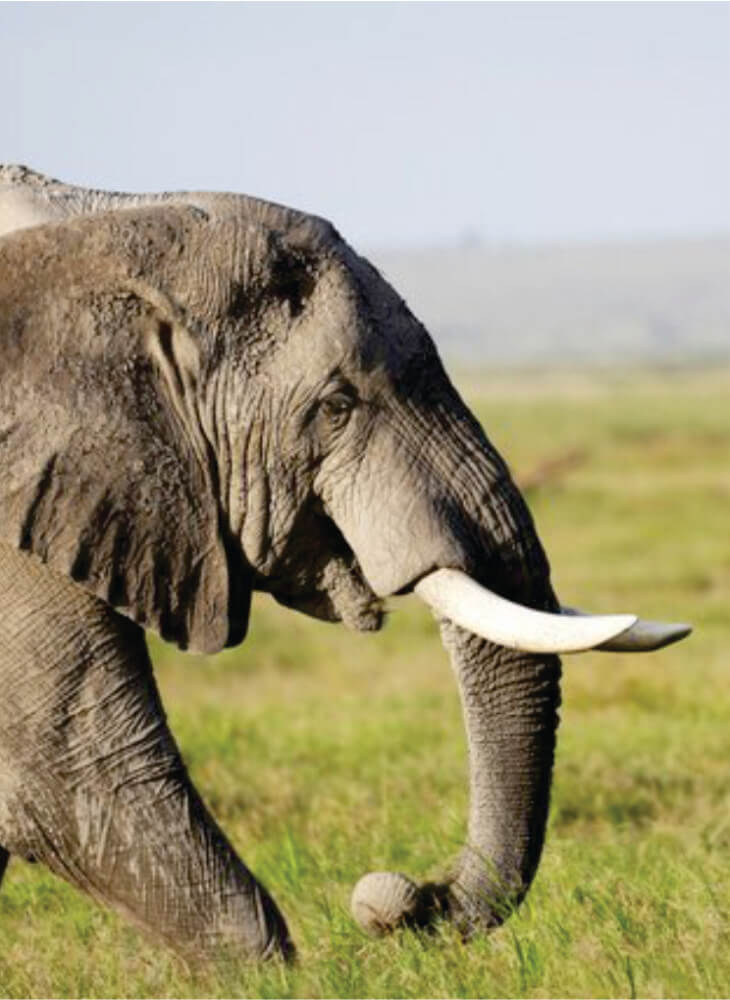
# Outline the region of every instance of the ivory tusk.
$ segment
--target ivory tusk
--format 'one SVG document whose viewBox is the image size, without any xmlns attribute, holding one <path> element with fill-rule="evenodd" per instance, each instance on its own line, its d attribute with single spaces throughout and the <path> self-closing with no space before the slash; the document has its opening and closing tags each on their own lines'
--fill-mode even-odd
<svg viewBox="0 0 730 1000">
<path fill-rule="evenodd" d="M 638 619 L 635 623 L 622 633 L 596 647 L 601 651 L 624 652 L 643 652 L 656 650 L 681 640 L 692 632 L 692 626 L 684 623 L 669 623 Z M 568 616 L 583 616 L 584 612 L 574 608 L 562 607 L 562 614 Z"/>
<path fill-rule="evenodd" d="M 461 571 L 450 569 L 439 569 L 426 576 L 415 585 L 415 591 L 438 615 L 450 619 L 458 625 L 499 645 L 518 650 L 537 653 L 558 653 L 579 652 L 598 647 L 609 648 L 605 645 L 636 626 L 637 618 L 633 615 L 614 615 L 588 616 L 580 614 L 552 614 L 527 608 L 499 596 L 478 584 Z"/>
</svg>

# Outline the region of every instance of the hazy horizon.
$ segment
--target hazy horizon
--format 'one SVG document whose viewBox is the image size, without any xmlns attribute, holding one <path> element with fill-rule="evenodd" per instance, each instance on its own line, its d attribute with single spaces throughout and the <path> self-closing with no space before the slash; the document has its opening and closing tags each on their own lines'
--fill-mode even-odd
<svg viewBox="0 0 730 1000">
<path fill-rule="evenodd" d="M 454 362 L 519 365 L 538 364 L 544 367 L 567 364 L 589 365 L 615 362 L 649 364 L 705 363 L 730 359 L 730 238 L 668 238 L 663 240 L 496 247 L 445 247 L 429 250 L 394 250 L 374 252 L 370 257 L 427 326 L 445 357 Z"/>
</svg>

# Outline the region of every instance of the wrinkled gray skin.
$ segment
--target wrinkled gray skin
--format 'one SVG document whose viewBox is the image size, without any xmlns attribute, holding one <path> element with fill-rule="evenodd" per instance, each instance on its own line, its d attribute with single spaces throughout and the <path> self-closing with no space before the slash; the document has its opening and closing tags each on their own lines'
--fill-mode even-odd
<svg viewBox="0 0 730 1000">
<path fill-rule="evenodd" d="M 30 227 L 0 238 L 0 623 L 0 841 L 9 852 L 34 858 L 190 956 L 210 957 L 224 946 L 251 957 L 293 953 L 286 926 L 275 904 L 234 852 L 194 790 L 164 718 L 142 632 L 148 627 L 185 648 L 214 652 L 245 637 L 251 590 L 268 591 L 285 604 L 362 630 L 380 627 L 382 597 L 405 592 L 435 567 L 460 568 L 492 589 L 530 607 L 556 610 L 547 563 L 528 511 L 502 460 L 448 380 L 430 338 L 394 291 L 326 222 L 291 210 L 235 195 L 110 196 L 66 187 L 19 168 L 0 168 L 0 231 Z M 559 698 L 559 660 L 499 648 L 444 621 L 440 629 L 458 680 L 468 737 L 471 797 L 467 844 L 449 879 L 422 887 L 418 923 L 428 923 L 437 913 L 456 921 L 465 933 L 499 924 L 526 893 L 539 861 L 547 816 Z"/>
</svg>

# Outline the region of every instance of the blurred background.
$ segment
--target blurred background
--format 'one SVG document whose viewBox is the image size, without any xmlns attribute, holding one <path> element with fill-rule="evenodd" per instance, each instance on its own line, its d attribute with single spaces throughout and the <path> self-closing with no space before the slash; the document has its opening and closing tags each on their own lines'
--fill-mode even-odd
<svg viewBox="0 0 730 1000">
<path fill-rule="evenodd" d="M 451 361 L 550 365 L 599 361 L 706 362 L 730 355 L 730 6 L 724 3 L 618 4 L 305 3 L 2 4 L 0 13 L 0 162 L 22 162 L 72 183 L 125 190 L 214 189 L 242 191 L 324 215 L 380 266 L 431 330 Z"/>
</svg>

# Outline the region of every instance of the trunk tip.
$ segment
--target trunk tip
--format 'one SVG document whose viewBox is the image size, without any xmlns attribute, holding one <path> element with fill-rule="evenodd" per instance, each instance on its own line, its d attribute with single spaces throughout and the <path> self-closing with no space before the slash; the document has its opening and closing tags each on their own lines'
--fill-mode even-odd
<svg viewBox="0 0 730 1000">
<path fill-rule="evenodd" d="M 382 935 L 393 931 L 396 927 L 416 922 L 420 905 L 420 894 L 418 886 L 406 876 L 396 872 L 381 871 L 368 873 L 359 880 L 353 891 L 351 899 L 351 912 L 357 923 L 370 935 Z"/>
</svg>

